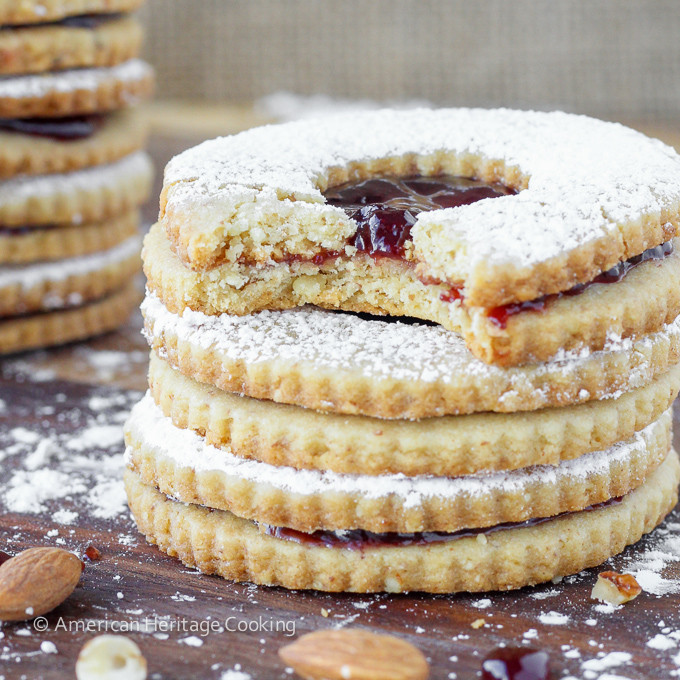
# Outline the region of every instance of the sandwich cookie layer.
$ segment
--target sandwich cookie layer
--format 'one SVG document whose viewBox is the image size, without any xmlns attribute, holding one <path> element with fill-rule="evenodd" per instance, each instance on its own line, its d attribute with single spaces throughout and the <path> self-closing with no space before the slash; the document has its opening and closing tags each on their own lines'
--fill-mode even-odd
<svg viewBox="0 0 680 680">
<path fill-rule="evenodd" d="M 279 467 L 235 456 L 232 452 L 209 445 L 196 432 L 176 428 L 147 394 L 134 408 L 126 426 L 126 463 L 148 484 L 155 484 L 162 492 L 181 501 L 229 511 L 240 517 L 303 531 L 360 529 L 380 532 L 451 531 L 550 516 L 581 509 L 624 494 L 639 486 L 667 455 L 671 442 L 671 411 L 626 441 L 557 465 L 534 466 L 512 471 L 482 473 L 453 478 L 424 475 L 410 477 L 400 474 L 373 476 Z"/>
<path fill-rule="evenodd" d="M 70 172 L 84 168 L 114 162 L 142 148 L 146 142 L 148 126 L 143 116 L 133 108 L 112 113 L 61 118 L 27 119 L 0 119 L 0 179 L 7 179 L 19 175 L 45 175 Z"/>
<path fill-rule="evenodd" d="M 73 258 L 25 265 L 8 265 L 0 268 L 0 318 L 29 314 L 41 311 L 79 306 L 87 302 L 103 297 L 124 286 L 139 270 L 139 259 L 140 239 L 135 235 L 107 250 Z"/>
<path fill-rule="evenodd" d="M 670 369 L 680 357 L 680 321 L 674 321 L 661 330 L 636 339 L 623 339 L 611 333 L 601 351 L 559 352 L 551 361 L 520 367 L 504 368 L 487 364 L 474 357 L 459 336 L 440 327 L 394 320 L 366 319 L 354 314 L 326 311 L 310 307 L 284 311 L 267 311 L 247 316 L 209 315 L 185 309 L 181 315 L 170 312 L 155 295 L 149 292 L 142 306 L 147 340 L 156 353 L 183 374 L 226 391 L 329 412 L 404 419 L 488 411 L 508 413 L 563 406 L 614 397 L 644 385 Z"/>
<path fill-rule="evenodd" d="M 133 105 L 148 97 L 152 92 L 154 81 L 154 70 L 143 60 L 131 59 L 118 65 L 109 67 L 76 69 L 18 76 L 0 80 L 0 118 L 60 117 L 112 111 Z"/>
<path fill-rule="evenodd" d="M 123 289 L 116 291 L 105 297 L 78 307 L 0 320 L 0 354 L 6 354 L 58 345 L 83 339 L 114 330 L 124 323 L 139 303 L 140 295 L 134 283 L 128 283 Z"/>
<path fill-rule="evenodd" d="M 147 199 L 150 189 L 152 177 L 152 165 L 149 156 L 144 152 L 139 151 L 110 164 L 87 168 L 64 174 L 29 177 L 19 177 L 0 182 L 0 226 L 14 228 L 60 224 L 76 224 L 101 221 L 137 207 Z"/>
<path fill-rule="evenodd" d="M 567 407 L 516 414 L 483 413 L 460 416 L 444 416 L 411 421 L 340 415 L 236 395 L 196 381 L 175 369 L 151 352 L 148 386 L 155 402 L 177 427 L 192 430 L 204 436 L 208 444 L 231 450 L 237 456 L 279 466 L 368 475 L 400 473 L 410 476 L 426 474 L 453 477 L 483 471 L 509 470 L 535 465 L 557 464 L 630 438 L 658 418 L 670 407 L 680 388 L 680 364 L 646 385 L 613 398 Z"/>
<path fill-rule="evenodd" d="M 367 545 L 362 549 L 327 547 L 321 542 L 298 535 L 296 540 L 277 538 L 266 533 L 277 533 L 275 529 L 261 526 L 226 512 L 175 501 L 143 482 L 137 473 L 126 469 L 125 484 L 130 508 L 140 531 L 163 551 L 180 559 L 188 566 L 232 580 L 297 589 L 311 589 L 336 592 L 397 592 L 420 591 L 440 593 L 466 591 L 473 592 L 514 589 L 547 581 L 598 565 L 636 541 L 659 524 L 676 503 L 680 466 L 676 452 L 672 451 L 643 484 L 617 502 L 531 524 L 460 536 L 452 540 L 403 542 L 383 545 Z"/>
</svg>

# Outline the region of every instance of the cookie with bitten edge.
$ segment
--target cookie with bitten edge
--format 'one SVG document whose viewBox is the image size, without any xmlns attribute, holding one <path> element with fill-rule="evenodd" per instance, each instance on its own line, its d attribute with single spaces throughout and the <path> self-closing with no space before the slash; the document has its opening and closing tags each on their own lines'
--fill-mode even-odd
<svg viewBox="0 0 680 680">
<path fill-rule="evenodd" d="M 402 323 L 398 320 L 366 319 L 356 315 L 311 308 L 262 312 L 248 316 L 208 315 L 187 309 L 180 315 L 171 313 L 156 296 L 149 292 L 142 305 L 147 340 L 156 353 L 185 375 L 229 392 L 331 412 L 406 419 L 487 411 L 506 413 L 564 406 L 619 396 L 621 392 L 640 387 L 669 370 L 680 358 L 680 319 L 657 332 L 633 340 L 610 336 L 603 350 L 596 352 L 562 352 L 548 362 L 511 368 L 489 365 L 472 356 L 459 336 L 438 326 Z"/>
<path fill-rule="evenodd" d="M 0 230 L 0 265 L 24 265 L 32 263 L 69 259 L 107 250 L 138 234 L 139 228 L 139 211 L 134 209 L 103 222 L 78 225 L 69 225 L 21 230 Z"/>
<path fill-rule="evenodd" d="M 624 393 L 620 397 L 555 409 L 545 409 L 520 415 L 483 413 L 460 416 L 445 416 L 409 421 L 332 414 L 228 393 L 185 376 L 151 352 L 149 372 L 149 387 L 154 400 L 177 427 L 192 430 L 205 437 L 207 443 L 229 450 L 239 457 L 262 461 L 271 465 L 368 475 L 400 473 L 410 476 L 425 474 L 453 477 L 483 471 L 509 470 L 534 465 L 556 464 L 626 440 L 658 418 L 671 406 L 680 386 L 680 364 L 644 386 Z"/>
<path fill-rule="evenodd" d="M 68 22 L 30 25 L 13 28 L 4 28 L 0 33 L 0 76 L 13 75 L 80 68 L 112 66 L 138 56 L 142 38 L 142 27 L 134 17 L 115 15 L 94 15 L 83 19 L 81 24 Z"/>
<path fill-rule="evenodd" d="M 241 517 L 302 531 L 359 529 L 382 532 L 451 531 L 556 515 L 562 512 L 578 510 L 624 494 L 641 484 L 665 457 L 670 447 L 671 427 L 670 411 L 626 442 L 620 442 L 605 450 L 593 452 L 555 466 L 545 465 L 492 473 L 486 472 L 453 478 L 424 475 L 411 477 L 395 474 L 374 476 L 280 467 L 238 457 L 226 449 L 210 446 L 194 431 L 176 428 L 147 394 L 134 408 L 126 425 L 126 463 L 140 474 L 143 482 L 156 485 L 162 492 L 181 501 L 230 511 Z"/>
<path fill-rule="evenodd" d="M 87 338 L 114 330 L 124 323 L 139 303 L 140 295 L 135 283 L 131 282 L 107 296 L 84 305 L 53 311 L 0 320 L 0 355 L 59 345 Z"/>
<path fill-rule="evenodd" d="M 460 333 L 471 351 L 484 361 L 504 366 L 512 366 L 547 360 L 561 350 L 601 349 L 611 333 L 630 338 L 658 330 L 680 314 L 680 252 L 677 238 L 658 250 L 658 256 L 639 264 L 615 282 L 591 285 L 578 294 L 563 296 L 540 308 L 530 308 L 508 317 L 501 334 L 495 319 L 485 316 L 470 316 L 464 306 L 442 302 L 440 289 L 422 282 L 407 263 L 382 258 L 375 264 L 370 256 L 322 264 L 298 262 L 286 266 L 300 274 L 293 280 L 281 268 L 273 267 L 224 264 L 207 271 L 194 271 L 185 266 L 173 251 L 159 224 L 153 226 L 146 238 L 143 256 L 148 285 L 172 311 L 180 313 L 187 307 L 213 315 L 224 313 L 246 315 L 254 299 L 268 302 L 255 308 L 288 309 L 310 303 L 333 309 L 383 315 L 402 316 L 404 300 L 408 300 L 408 309 L 416 317 L 429 320 Z"/>
<path fill-rule="evenodd" d="M 141 6 L 144 0 L 20 0 L 0 0 L 0 25 L 19 25 L 37 23 L 55 22 L 68 17 L 89 14 L 129 12 L 134 10 Z"/>
<path fill-rule="evenodd" d="M 58 135 L 61 131 L 59 119 L 31 119 L 29 128 L 36 134 L 23 133 L 16 124 L 25 122 L 21 120 L 0 121 L 0 179 L 8 179 L 18 175 L 35 175 L 65 173 L 88 167 L 114 162 L 142 148 L 147 141 L 148 123 L 143 114 L 134 108 L 80 119 L 77 124 L 82 131 L 75 137 L 68 137 L 68 128 L 75 123 L 69 118 L 62 122 L 67 127 L 67 139 L 58 139 L 43 135 L 41 131 L 46 129 L 44 123 L 54 127 Z"/>
<path fill-rule="evenodd" d="M 17 76 L 0 80 L 0 118 L 60 117 L 106 112 L 127 107 L 142 101 L 151 95 L 154 83 L 154 72 L 150 65 L 140 59 L 132 59 L 111 67 L 87 68 Z"/>
<path fill-rule="evenodd" d="M 106 250 L 68 259 L 24 265 L 9 265 L 0 269 L 0 318 L 4 318 L 78 305 L 103 297 L 124 286 L 140 269 L 139 260 L 140 238 L 136 235 Z"/>
<path fill-rule="evenodd" d="M 63 174 L 32 176 L 22 176 L 0 182 L 0 227 L 23 229 L 27 227 L 60 224 L 77 224 L 101 221 L 139 206 L 149 195 L 152 177 L 152 162 L 145 152 L 138 151 L 112 163 L 83 169 Z"/>
<path fill-rule="evenodd" d="M 124 480 L 130 509 L 140 531 L 147 539 L 169 555 L 178 557 L 188 566 L 232 580 L 297 589 L 311 589 L 336 592 L 397 592 L 420 591 L 441 593 L 465 591 L 473 592 L 514 589 L 547 581 L 598 565 L 638 540 L 660 523 L 676 503 L 680 464 L 673 450 L 643 484 L 617 502 L 585 511 L 563 515 L 543 522 L 420 545 L 417 540 L 410 545 L 367 546 L 356 550 L 324 546 L 320 544 L 278 538 L 264 534 L 266 528 L 225 511 L 217 511 L 172 500 L 151 486 L 144 484 L 136 473 L 126 469 Z"/>
<path fill-rule="evenodd" d="M 234 136 L 208 141 L 175 157 L 166 167 L 159 219 L 177 255 L 193 270 L 212 273 L 216 287 L 243 289 L 266 268 L 272 288 L 227 303 L 219 310 L 240 314 L 291 306 L 276 284 L 284 280 L 286 289 L 305 289 L 295 302 L 328 305 L 323 279 L 336 269 L 346 273 L 347 288 L 381 287 L 385 277 L 384 259 L 411 265 L 411 275 L 436 288 L 436 298 L 427 302 L 436 310 L 424 315 L 418 304 L 422 295 L 388 293 L 366 301 L 364 311 L 428 318 L 455 330 L 460 327 L 445 317 L 450 308 L 461 308 L 475 330 L 497 307 L 540 300 L 544 296 L 571 291 L 577 284 L 586 284 L 613 267 L 669 240 L 678 231 L 680 204 L 680 157 L 673 149 L 623 126 L 569 114 L 500 110 L 460 109 L 360 112 L 255 129 Z M 326 199 L 325 193 L 345 182 L 390 176 L 413 177 L 451 175 L 503 184 L 514 193 L 455 207 L 421 211 L 412 222 L 388 219 L 384 231 L 400 228 L 401 251 L 389 252 L 378 244 L 375 259 L 367 256 L 365 238 L 356 241 L 360 220 Z M 511 364 L 520 362 L 506 345 L 516 329 L 498 326 L 492 334 L 497 344 L 485 359 Z M 334 304 L 357 312 L 352 294 Z M 376 202 L 370 192 L 353 202 L 365 207 Z M 383 218 L 375 212 L 368 227 Z M 536 351 L 531 354 L 536 361 L 547 357 Z M 359 279 L 351 279 L 354 265 Z"/>
</svg>

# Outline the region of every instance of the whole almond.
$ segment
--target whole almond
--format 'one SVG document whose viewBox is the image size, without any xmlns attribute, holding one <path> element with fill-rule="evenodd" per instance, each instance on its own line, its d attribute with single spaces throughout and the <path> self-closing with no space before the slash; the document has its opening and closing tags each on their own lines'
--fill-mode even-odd
<svg viewBox="0 0 680 680">
<path fill-rule="evenodd" d="M 414 646 L 396 637 L 376 634 L 357 629 L 319 631 L 301 636 L 295 642 L 280 649 L 279 655 L 283 662 L 290 666 L 301 676 L 307 680 L 424 680 L 429 676 L 429 666 L 423 654 Z"/>
<path fill-rule="evenodd" d="M 0 565 L 0 621 L 12 621 L 27 620 L 47 613 L 63 602 L 74 591 L 82 572 L 82 563 L 73 553 L 57 548 L 32 548 L 22 552 Z"/>
</svg>

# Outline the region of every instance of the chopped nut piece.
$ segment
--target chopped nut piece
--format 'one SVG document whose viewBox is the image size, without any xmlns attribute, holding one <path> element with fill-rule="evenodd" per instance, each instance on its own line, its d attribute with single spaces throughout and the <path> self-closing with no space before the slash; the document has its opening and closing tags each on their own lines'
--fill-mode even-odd
<svg viewBox="0 0 680 680">
<path fill-rule="evenodd" d="M 637 597 L 642 591 L 642 589 L 634 577 L 630 574 L 621 574 L 611 571 L 599 573 L 598 579 L 592 590 L 591 598 L 615 605 L 623 604 Z"/>
<path fill-rule="evenodd" d="M 81 650 L 75 668 L 77 680 L 144 680 L 147 676 L 147 664 L 136 643 L 129 638 L 119 635 L 101 635 L 90 640 Z"/>
<path fill-rule="evenodd" d="M 474 629 L 478 629 L 484 626 L 486 622 L 484 618 L 480 618 L 478 619 L 477 619 L 471 623 L 471 627 Z"/>
</svg>

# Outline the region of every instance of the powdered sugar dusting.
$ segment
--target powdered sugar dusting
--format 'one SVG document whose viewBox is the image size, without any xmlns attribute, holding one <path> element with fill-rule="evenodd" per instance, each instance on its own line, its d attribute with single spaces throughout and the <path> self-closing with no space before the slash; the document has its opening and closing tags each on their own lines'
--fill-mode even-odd
<svg viewBox="0 0 680 680">
<path fill-rule="evenodd" d="M 41 197 L 45 198 L 80 191 L 90 191 L 115 185 L 124 179 L 135 177 L 141 179 L 149 176 L 152 170 L 151 160 L 145 152 L 140 151 L 129 155 L 114 163 L 91 167 L 64 174 L 33 176 L 21 176 L 0 182 L 0 205 L 11 205 Z"/>
<path fill-rule="evenodd" d="M 54 261 L 49 261 L 26 265 L 4 265 L 0 271 L 0 289 L 10 286 L 18 285 L 25 290 L 42 283 L 62 281 L 70 277 L 97 272 L 108 266 L 125 261 L 139 253 L 141 249 L 141 238 L 136 235 L 127 239 L 121 243 L 106 250 L 86 255 Z"/>
<path fill-rule="evenodd" d="M 487 364 L 473 356 L 459 336 L 438 326 L 363 319 L 355 315 L 333 312 L 310 307 L 281 311 L 266 311 L 246 316 L 219 315 L 211 316 L 186 308 L 180 316 L 169 312 L 154 294 L 148 292 L 141 308 L 155 339 L 166 333 L 222 357 L 252 365 L 267 362 L 289 363 L 312 371 L 329 370 L 335 376 L 347 372 L 358 373 L 373 380 L 395 380 L 460 386 L 461 390 L 492 390 L 491 384 L 500 385 L 497 400 L 500 410 L 521 410 L 521 400 L 529 398 L 538 405 L 551 403 L 562 384 L 572 389 L 581 373 L 607 362 L 616 363 L 628 360 L 634 368 L 612 391 L 637 387 L 647 383 L 652 377 L 648 358 L 655 344 L 680 341 L 680 318 L 657 333 L 633 340 L 610 335 L 602 351 L 561 351 L 551 361 L 522 367 L 504 368 Z M 585 400 L 595 397 L 585 391 L 581 396 Z M 607 397 L 606 389 L 598 398 Z"/>
<path fill-rule="evenodd" d="M 421 109 L 409 111 L 388 110 L 360 112 L 253 129 L 234 136 L 208 141 L 175 157 L 166 167 L 167 212 L 206 214 L 201 210 L 209 206 L 217 223 L 226 218 L 238 222 L 241 208 L 251 210 L 253 202 L 260 213 L 276 212 L 280 200 L 301 201 L 338 220 L 345 219 L 340 209 L 327 206 L 320 190 L 331 169 L 386 158 L 413 155 L 427 157 L 449 151 L 463 157 L 474 155 L 490 161 L 500 160 L 528 179 L 528 188 L 518 195 L 484 200 L 466 206 L 420 214 L 412 230 L 416 256 L 431 237 L 431 225 L 441 225 L 441 246 L 461 247 L 469 273 L 477 267 L 509 264 L 521 268 L 562 256 L 566 252 L 604 238 L 619 239 L 619 223 L 648 217 L 658 220 L 662 210 L 675 212 L 680 198 L 680 158 L 671 148 L 621 125 L 558 112 L 551 113 L 471 109 Z M 214 224 L 195 222 L 195 230 L 212 229 Z"/>
<path fill-rule="evenodd" d="M 153 70 L 150 65 L 139 59 L 132 59 L 111 67 L 89 68 L 50 72 L 39 74 L 0 77 L 0 98 L 18 99 L 32 97 L 40 97 L 53 93 L 67 93 L 82 90 L 91 92 L 108 82 L 131 82 L 144 80 L 153 76 Z"/>
<path fill-rule="evenodd" d="M 602 451 L 589 453 L 573 460 L 561 462 L 558 466 L 544 465 L 507 472 L 480 473 L 456 478 L 437 477 L 425 475 L 410 477 L 400 474 L 372 476 L 273 466 L 269 464 L 236 456 L 227 449 L 213 447 L 192 430 L 178 428 L 162 412 L 149 393 L 135 406 L 126 427 L 161 459 L 169 459 L 184 468 L 199 472 L 220 472 L 229 477 L 262 484 L 294 494 L 307 495 L 329 492 L 340 494 L 356 494 L 369 498 L 393 496 L 401 498 L 405 508 L 416 507 L 426 498 L 480 497 L 495 491 L 507 493 L 521 491 L 538 483 L 547 488 L 569 481 L 583 480 L 607 473 L 612 466 L 625 465 L 636 454 L 641 454 L 660 431 L 669 427 L 670 411 L 629 440 Z M 129 447 L 125 455 L 128 461 L 135 455 Z"/>
</svg>

